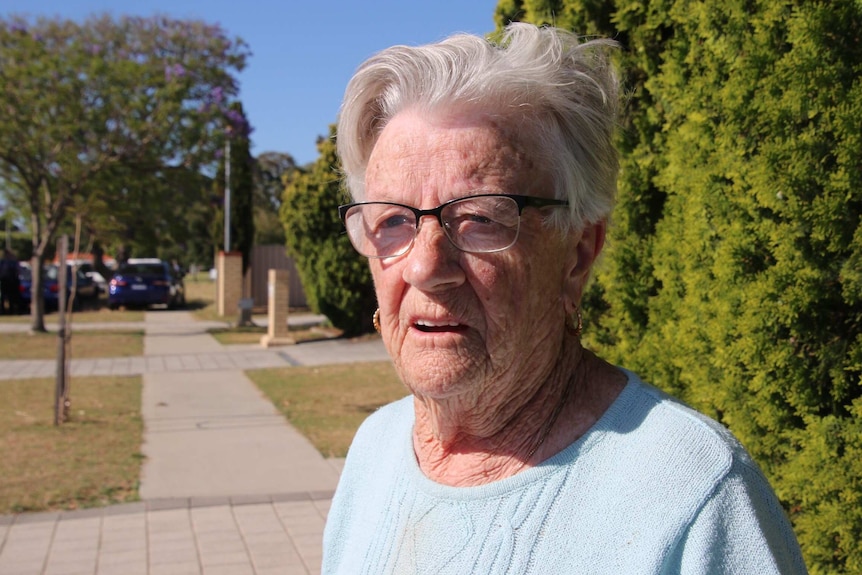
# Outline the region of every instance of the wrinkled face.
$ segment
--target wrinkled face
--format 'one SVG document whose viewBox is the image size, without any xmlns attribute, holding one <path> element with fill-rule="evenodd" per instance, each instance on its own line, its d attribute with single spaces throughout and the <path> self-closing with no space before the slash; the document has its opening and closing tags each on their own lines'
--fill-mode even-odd
<svg viewBox="0 0 862 575">
<path fill-rule="evenodd" d="M 576 258 L 577 238 L 566 237 L 541 222 L 548 211 L 529 207 L 523 210 L 519 237 L 514 246 L 503 252 L 480 254 L 463 253 L 450 244 L 435 217 L 423 217 L 412 249 L 402 256 L 370 260 L 378 298 L 383 339 L 403 381 L 415 394 L 443 400 L 459 394 L 509 394 L 517 391 L 519 381 L 548 371 L 560 352 L 564 335 L 565 297 L 572 299 L 570 272 Z M 430 118 L 408 111 L 395 116 L 383 131 L 371 155 L 366 174 L 366 201 L 392 201 L 428 210 L 452 199 L 478 193 L 520 194 L 551 198 L 553 194 L 548 178 L 537 170 L 515 140 L 485 117 L 465 115 Z"/>
</svg>

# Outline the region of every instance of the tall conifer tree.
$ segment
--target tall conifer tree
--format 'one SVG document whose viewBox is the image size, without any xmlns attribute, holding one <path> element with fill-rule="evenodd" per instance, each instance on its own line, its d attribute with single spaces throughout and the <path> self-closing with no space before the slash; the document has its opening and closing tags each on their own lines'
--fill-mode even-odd
<svg viewBox="0 0 862 575">
<path fill-rule="evenodd" d="M 354 335 L 372 330 L 372 316 L 377 304 L 367 260 L 354 251 L 338 217 L 337 207 L 347 199 L 341 188 L 339 163 L 336 155 L 335 130 L 333 125 L 329 138 L 321 138 L 318 143 L 319 157 L 308 169 L 297 168 L 289 175 L 280 214 L 284 224 L 288 252 L 293 256 L 302 279 L 302 283 L 312 309 L 324 315 L 347 335 Z"/>
</svg>

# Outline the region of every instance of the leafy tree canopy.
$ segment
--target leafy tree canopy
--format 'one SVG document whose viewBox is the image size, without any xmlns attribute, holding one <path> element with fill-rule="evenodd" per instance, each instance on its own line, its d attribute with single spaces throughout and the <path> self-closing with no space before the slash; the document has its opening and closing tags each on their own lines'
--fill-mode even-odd
<svg viewBox="0 0 862 575">
<path fill-rule="evenodd" d="M 232 120 L 226 107 L 239 91 L 234 73 L 242 70 L 249 52 L 241 39 L 229 40 L 221 28 L 198 21 L 175 20 L 164 17 L 93 17 L 82 23 L 42 18 L 34 21 L 15 16 L 0 20 L 0 174 L 12 201 L 30 216 L 34 259 L 34 291 L 33 330 L 42 330 L 39 263 L 70 211 L 89 216 L 105 204 L 110 212 L 125 188 L 143 186 L 148 178 L 164 178 L 167 171 L 186 170 L 195 173 L 214 162 L 216 150 L 221 149 L 226 125 Z M 107 177 L 111 172 L 136 179 L 135 184 Z M 162 204 L 137 204 L 140 210 L 157 210 Z"/>
<path fill-rule="evenodd" d="M 254 183 L 254 218 L 255 244 L 285 244 L 284 229 L 278 215 L 281 207 L 283 190 L 288 183 L 288 178 L 297 167 L 294 159 L 290 154 L 275 152 L 266 152 L 257 156 L 255 164 Z"/>
</svg>

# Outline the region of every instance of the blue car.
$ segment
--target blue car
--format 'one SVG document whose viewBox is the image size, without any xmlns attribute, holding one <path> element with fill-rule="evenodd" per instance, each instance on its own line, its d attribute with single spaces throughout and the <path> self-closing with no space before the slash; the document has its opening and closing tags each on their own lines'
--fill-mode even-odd
<svg viewBox="0 0 862 575">
<path fill-rule="evenodd" d="M 42 276 L 43 287 L 42 291 L 45 311 L 58 310 L 59 300 L 59 266 L 54 264 L 44 266 Z M 75 308 L 79 309 L 83 303 L 96 298 L 98 294 L 97 289 L 92 279 L 87 277 L 80 269 L 75 275 L 76 283 L 76 298 L 74 304 Z M 26 310 L 30 307 L 32 298 L 31 289 L 32 280 L 30 267 L 22 265 L 19 269 L 19 290 L 22 307 Z M 67 289 L 66 293 L 67 301 L 71 297 L 72 275 L 72 266 L 67 265 L 67 279 L 66 283 Z"/>
<path fill-rule="evenodd" d="M 184 286 L 181 274 L 175 272 L 167 262 L 158 259 L 144 258 L 142 259 L 131 259 L 119 266 L 109 283 L 108 290 L 108 307 L 113 310 L 123 307 L 147 307 L 153 305 L 166 305 L 169 309 L 184 306 L 185 302 Z"/>
</svg>

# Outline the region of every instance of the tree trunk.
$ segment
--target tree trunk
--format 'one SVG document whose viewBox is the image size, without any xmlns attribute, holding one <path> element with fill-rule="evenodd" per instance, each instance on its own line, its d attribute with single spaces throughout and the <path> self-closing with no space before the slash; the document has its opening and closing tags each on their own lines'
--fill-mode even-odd
<svg viewBox="0 0 862 575">
<path fill-rule="evenodd" d="M 34 250 L 34 254 L 31 260 L 31 324 L 30 331 L 43 333 L 47 331 L 45 327 L 44 318 L 44 302 L 42 284 L 43 286 L 43 266 L 42 264 L 43 254 Z"/>
<path fill-rule="evenodd" d="M 43 240 L 43 227 L 39 215 L 41 208 L 39 188 L 38 186 L 30 190 L 31 194 L 30 214 L 32 239 L 31 274 L 30 303 L 31 325 L 30 329 L 31 333 L 43 333 L 47 331 L 45 327 L 44 320 L 43 275 L 42 270 L 45 250 L 47 244 Z"/>
</svg>

